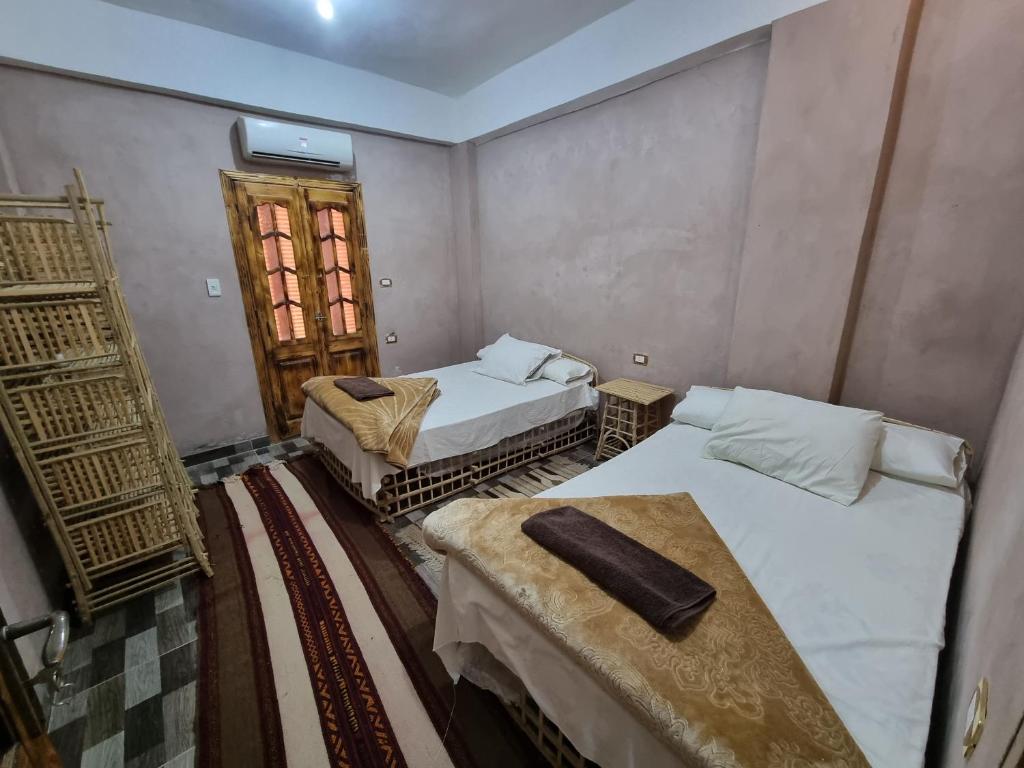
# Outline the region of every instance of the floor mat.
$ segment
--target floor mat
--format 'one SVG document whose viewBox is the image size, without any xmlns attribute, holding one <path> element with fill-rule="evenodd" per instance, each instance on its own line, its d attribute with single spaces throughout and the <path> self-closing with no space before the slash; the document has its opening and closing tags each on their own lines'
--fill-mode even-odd
<svg viewBox="0 0 1024 768">
<path fill-rule="evenodd" d="M 436 602 L 412 564 L 366 510 L 344 494 L 314 457 L 303 457 L 282 465 L 256 467 L 223 484 L 199 492 L 198 501 L 216 576 L 202 583 L 199 616 L 200 658 L 197 766 L 403 766 L 538 766 L 546 764 L 493 697 L 464 681 L 455 689 L 431 648 Z"/>
</svg>

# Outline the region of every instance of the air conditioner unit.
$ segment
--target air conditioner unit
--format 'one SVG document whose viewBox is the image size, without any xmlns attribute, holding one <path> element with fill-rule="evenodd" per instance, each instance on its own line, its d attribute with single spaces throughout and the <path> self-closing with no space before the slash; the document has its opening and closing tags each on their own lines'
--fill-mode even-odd
<svg viewBox="0 0 1024 768">
<path fill-rule="evenodd" d="M 260 118 L 239 116 L 237 124 L 242 154 L 248 161 L 310 166 L 339 171 L 350 171 L 353 166 L 353 153 L 351 136 L 344 133 L 307 126 L 271 121 Z"/>
</svg>

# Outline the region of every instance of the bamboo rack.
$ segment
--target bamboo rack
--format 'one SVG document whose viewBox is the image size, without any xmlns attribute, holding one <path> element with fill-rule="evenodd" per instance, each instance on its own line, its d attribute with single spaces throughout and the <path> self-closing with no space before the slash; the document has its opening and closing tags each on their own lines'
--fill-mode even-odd
<svg viewBox="0 0 1024 768">
<path fill-rule="evenodd" d="M 95 611 L 126 601 L 194 571 L 212 572 L 198 525 L 192 486 L 174 447 L 123 298 L 112 257 L 103 202 L 91 199 L 79 171 L 63 197 L 0 196 L 0 419 L 64 561 L 80 615 L 88 622 Z"/>
</svg>

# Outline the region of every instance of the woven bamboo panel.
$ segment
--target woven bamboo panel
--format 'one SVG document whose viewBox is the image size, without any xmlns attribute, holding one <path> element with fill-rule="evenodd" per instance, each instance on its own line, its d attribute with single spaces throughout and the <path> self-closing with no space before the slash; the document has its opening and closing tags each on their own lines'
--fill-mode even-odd
<svg viewBox="0 0 1024 768">
<path fill-rule="evenodd" d="M 69 186 L 63 198 L 0 197 L 0 417 L 66 565 L 79 612 L 88 621 L 94 611 L 118 603 L 198 569 L 211 574 L 196 518 L 191 485 L 172 443 L 117 282 L 101 203 L 90 199 L 78 172 L 76 186 Z"/>
<path fill-rule="evenodd" d="M 669 388 L 629 379 L 616 379 L 596 387 L 606 395 L 595 458 L 599 460 L 614 457 L 638 444 L 663 426 L 664 418 L 663 400 L 674 392 Z"/>
<path fill-rule="evenodd" d="M 674 393 L 671 388 L 640 381 L 624 378 L 618 378 L 602 384 L 597 387 L 598 391 L 642 405 L 649 405 Z"/>
</svg>

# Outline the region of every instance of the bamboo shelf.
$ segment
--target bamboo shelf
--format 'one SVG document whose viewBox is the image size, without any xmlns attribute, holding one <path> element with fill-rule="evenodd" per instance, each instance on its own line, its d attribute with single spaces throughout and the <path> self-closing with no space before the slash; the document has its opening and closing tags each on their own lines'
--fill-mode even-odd
<svg viewBox="0 0 1024 768">
<path fill-rule="evenodd" d="M 120 289 L 112 257 L 102 201 L 90 199 L 79 171 L 63 197 L 0 196 L 0 419 L 66 565 L 79 614 L 88 622 L 94 613 L 196 571 L 212 574 L 198 525 L 191 483 L 172 443 Z"/>
</svg>

